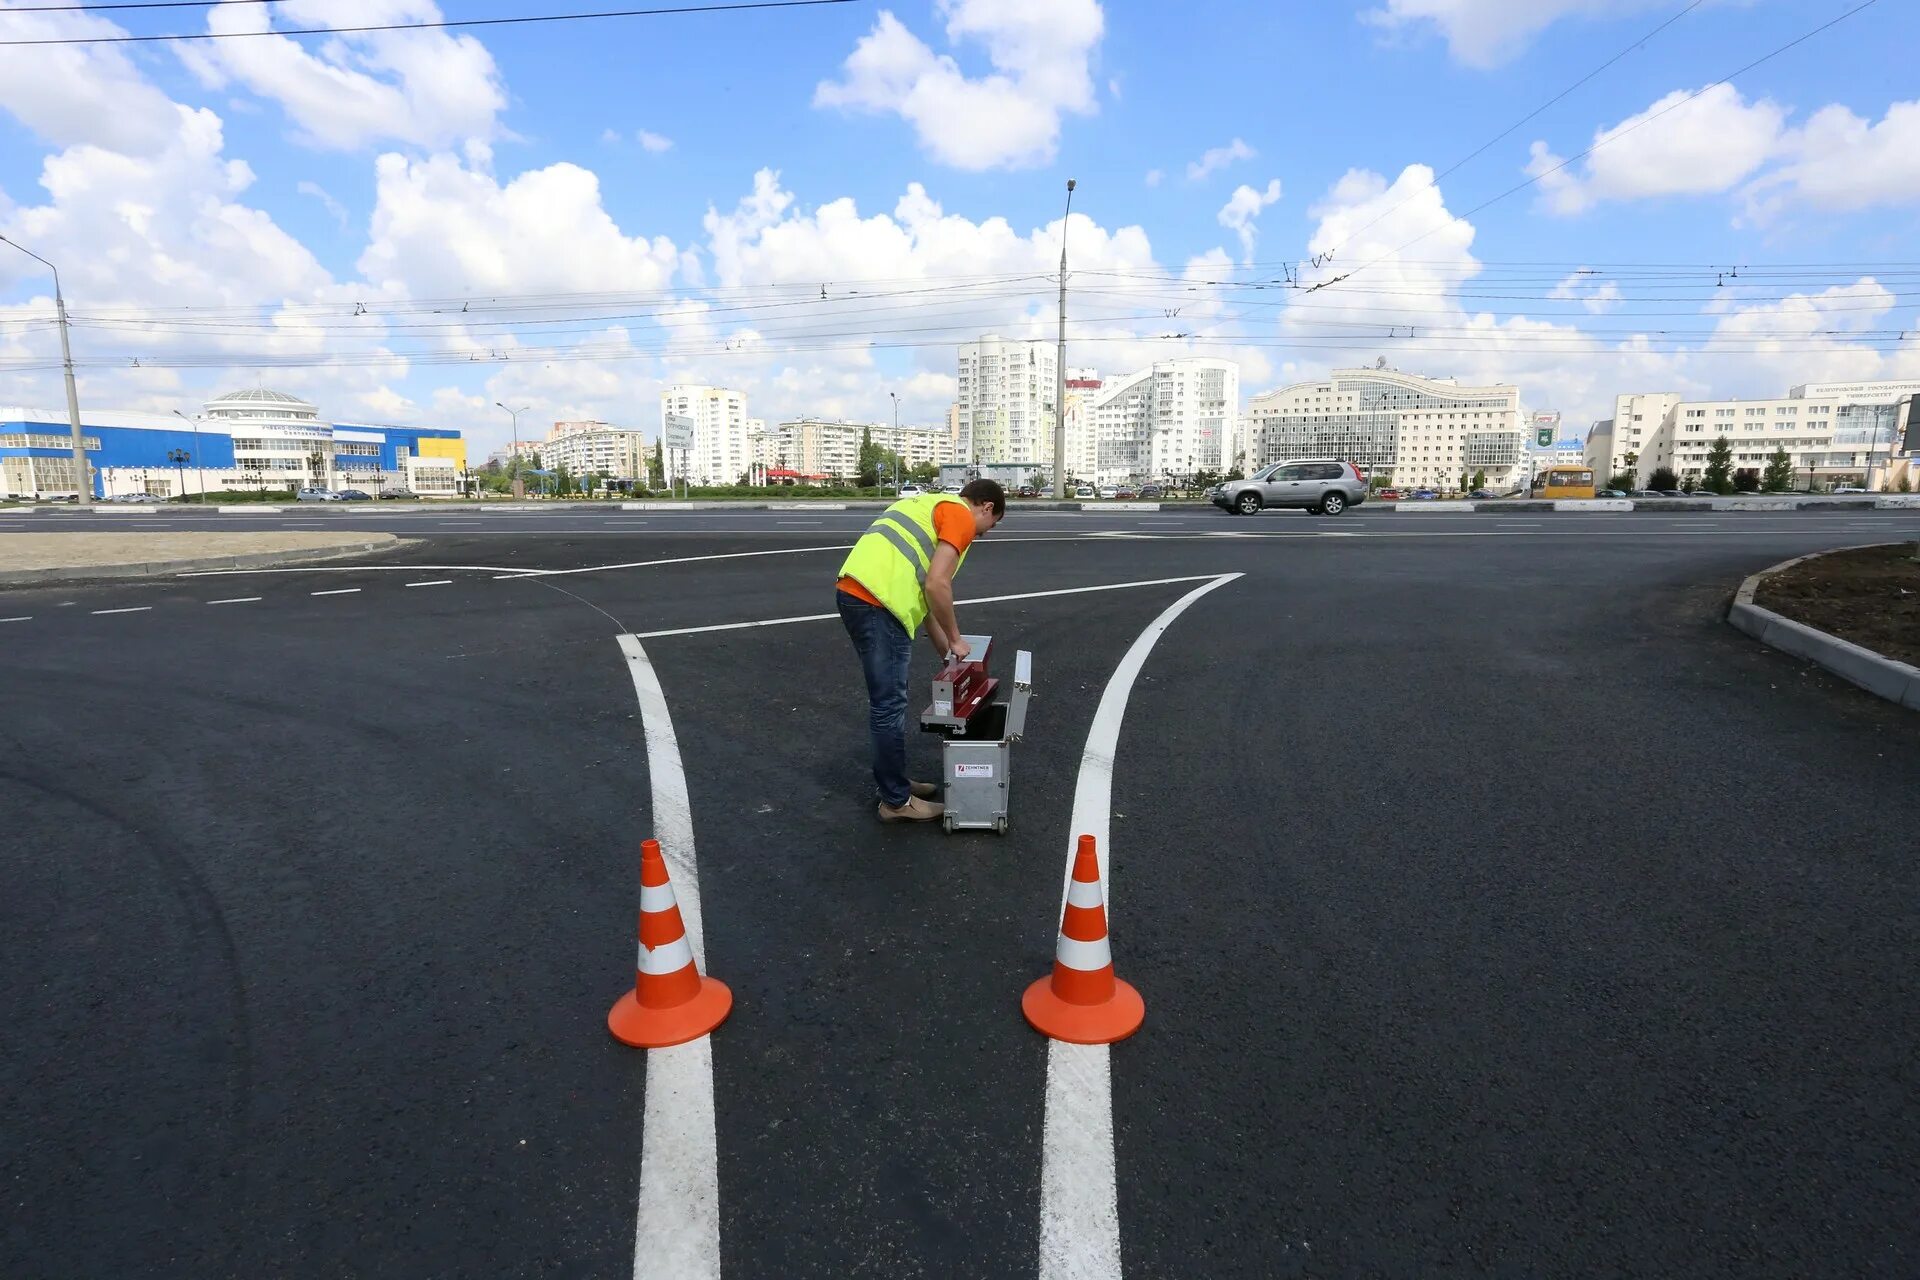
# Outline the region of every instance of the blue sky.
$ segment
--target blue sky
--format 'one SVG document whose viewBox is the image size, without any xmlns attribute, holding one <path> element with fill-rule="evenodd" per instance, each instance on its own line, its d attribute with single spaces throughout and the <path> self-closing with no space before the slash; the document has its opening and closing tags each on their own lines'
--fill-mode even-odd
<svg viewBox="0 0 1920 1280">
<path fill-rule="evenodd" d="M 1708 0 L 1439 184 L 1430 178 L 1687 7 L 1686 0 L 1329 0 L 1325 4 L 912 0 L 438 33 L 0 50 L 0 231 L 62 265 L 89 405 L 169 410 L 255 379 L 313 396 L 334 419 L 444 422 L 490 443 L 506 434 L 495 400 L 534 404 L 534 421 L 583 416 L 654 427 L 658 386 L 681 378 L 745 386 L 756 416 L 887 416 L 896 389 L 911 420 L 937 421 L 952 393 L 952 342 L 975 331 L 1047 334 L 1064 178 L 1075 177 L 1073 363 L 1115 372 L 1188 351 L 1236 356 L 1248 394 L 1379 355 L 1416 372 L 1520 382 L 1526 403 L 1584 420 L 1625 389 L 1763 395 L 1807 379 L 1920 375 L 1913 266 L 1900 266 L 1920 229 L 1920 96 L 1910 72 L 1920 9 L 1886 0 L 1461 221 L 1457 215 L 1847 10 L 1858 0 Z M 430 0 L 293 0 L 199 10 L 0 16 L 19 37 L 433 20 Z M 45 277 L 12 253 L 0 266 L 0 403 L 57 404 Z M 494 300 L 483 331 L 420 299 Z M 522 3 L 462 5 L 457 18 L 562 11 Z M 1249 291 L 1297 262 L 1304 290 Z M 820 307 L 797 307 L 806 280 L 831 288 Z M 1687 266 L 1654 276 L 1613 267 L 1649 261 Z M 1710 269 L 1747 264 L 1729 290 Z M 1764 264 L 1816 264 L 1769 277 Z"/>
</svg>

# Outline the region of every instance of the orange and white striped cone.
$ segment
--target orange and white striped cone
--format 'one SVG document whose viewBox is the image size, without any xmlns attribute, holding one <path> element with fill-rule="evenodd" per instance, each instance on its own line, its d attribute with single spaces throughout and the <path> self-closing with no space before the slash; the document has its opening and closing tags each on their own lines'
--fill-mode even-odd
<svg viewBox="0 0 1920 1280">
<path fill-rule="evenodd" d="M 1144 1003 L 1137 990 L 1114 975 L 1094 837 L 1081 834 L 1060 930 L 1052 975 L 1030 985 L 1021 1002 L 1026 1019 L 1038 1030 L 1053 1039 L 1082 1044 L 1104 1044 L 1126 1038 L 1138 1030 L 1144 1020 Z"/>
<path fill-rule="evenodd" d="M 642 843 L 638 956 L 635 983 L 611 1008 L 606 1022 L 615 1039 L 636 1047 L 659 1048 L 688 1042 L 713 1030 L 731 1012 L 732 996 L 728 986 L 698 971 L 658 842 L 649 838 Z"/>
</svg>

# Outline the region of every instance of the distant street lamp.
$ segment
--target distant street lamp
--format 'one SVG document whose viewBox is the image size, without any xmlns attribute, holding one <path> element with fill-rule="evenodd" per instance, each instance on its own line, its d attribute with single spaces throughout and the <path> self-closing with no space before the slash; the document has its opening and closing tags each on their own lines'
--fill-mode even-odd
<svg viewBox="0 0 1920 1280">
<path fill-rule="evenodd" d="M 192 455 L 185 449 L 175 448 L 168 451 L 167 455 L 168 461 L 175 466 L 177 481 L 183 497 L 185 495 L 183 469 L 185 463 L 190 460 Z"/>
<path fill-rule="evenodd" d="M 68 318 L 57 270 L 50 262 L 4 236 L 0 236 L 0 241 L 9 244 L 49 268 L 55 283 L 56 304 L 64 371 L 65 389 L 70 423 L 72 456 L 76 479 L 77 503 L 82 506 L 93 505 L 92 488 L 86 456 L 84 437 L 79 413 L 73 363 L 70 347 Z"/>
<path fill-rule="evenodd" d="M 201 502 L 204 503 L 206 492 L 204 457 L 198 427 L 201 415 L 195 415 L 191 418 L 176 408 L 173 413 L 188 422 L 193 432 L 195 443 L 193 451 L 199 476 L 199 493 Z"/>
<path fill-rule="evenodd" d="M 496 406 L 509 413 L 512 421 L 512 496 L 517 500 L 524 497 L 524 482 L 520 473 L 520 456 L 517 419 L 519 414 L 532 406 L 522 406 L 516 409 L 507 406 L 501 402 L 496 402 Z"/>
</svg>

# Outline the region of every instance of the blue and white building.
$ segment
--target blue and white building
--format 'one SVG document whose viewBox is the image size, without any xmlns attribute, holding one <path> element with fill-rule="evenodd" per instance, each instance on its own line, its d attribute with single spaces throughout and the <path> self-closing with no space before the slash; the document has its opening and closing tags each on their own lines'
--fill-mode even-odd
<svg viewBox="0 0 1920 1280">
<path fill-rule="evenodd" d="M 457 429 L 322 422 L 316 405 L 285 393 L 262 388 L 226 394 L 206 402 L 200 415 L 83 409 L 82 422 L 90 485 L 95 498 L 145 494 L 160 498 L 203 492 L 215 494 L 310 487 L 367 491 L 405 487 L 425 497 L 457 497 L 467 474 L 465 443 Z M 0 497 L 35 498 L 77 493 L 69 422 L 64 410 L 0 406 Z"/>
</svg>

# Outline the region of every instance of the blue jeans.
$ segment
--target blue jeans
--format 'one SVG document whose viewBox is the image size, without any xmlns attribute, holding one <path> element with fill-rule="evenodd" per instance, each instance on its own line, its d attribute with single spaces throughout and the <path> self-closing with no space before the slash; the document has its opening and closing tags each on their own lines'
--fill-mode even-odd
<svg viewBox="0 0 1920 1280">
<path fill-rule="evenodd" d="M 867 686 L 873 777 L 882 802 L 895 807 L 905 805 L 911 796 L 906 759 L 906 720 L 912 639 L 891 612 L 836 590 L 839 614 L 859 656 Z"/>
</svg>

